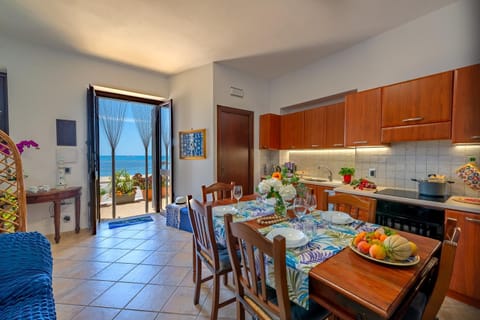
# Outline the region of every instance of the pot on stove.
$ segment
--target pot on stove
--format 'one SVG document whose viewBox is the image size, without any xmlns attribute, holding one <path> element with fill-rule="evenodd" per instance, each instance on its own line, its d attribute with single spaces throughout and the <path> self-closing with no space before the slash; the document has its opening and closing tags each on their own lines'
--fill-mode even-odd
<svg viewBox="0 0 480 320">
<path fill-rule="evenodd" d="M 430 174 L 427 179 L 415 179 L 413 178 L 410 180 L 418 182 L 418 193 L 421 195 L 436 197 L 442 197 L 446 195 L 447 187 L 447 183 L 454 183 L 454 181 L 445 180 L 444 176 L 439 176 L 434 174 Z"/>
</svg>

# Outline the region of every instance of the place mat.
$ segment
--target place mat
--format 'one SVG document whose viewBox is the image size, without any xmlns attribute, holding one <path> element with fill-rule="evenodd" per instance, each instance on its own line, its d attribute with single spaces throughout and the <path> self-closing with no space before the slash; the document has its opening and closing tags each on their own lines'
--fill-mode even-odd
<svg viewBox="0 0 480 320">
<path fill-rule="evenodd" d="M 480 205 L 480 198 L 466 197 L 459 197 L 455 196 L 457 197 L 452 197 L 452 200 L 459 202 L 465 203 L 469 204 Z"/>
</svg>

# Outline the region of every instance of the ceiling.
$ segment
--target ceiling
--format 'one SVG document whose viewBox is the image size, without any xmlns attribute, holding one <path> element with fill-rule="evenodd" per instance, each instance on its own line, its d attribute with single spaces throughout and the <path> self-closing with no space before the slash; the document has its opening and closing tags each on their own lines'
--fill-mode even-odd
<svg viewBox="0 0 480 320">
<path fill-rule="evenodd" d="M 98 0 L 94 1 L 76 0 L 0 0 L 0 33 L 49 47 L 155 71 L 170 75 L 213 62 L 220 62 L 260 77 L 270 79 L 304 66 L 331 54 L 440 8 L 458 0 L 225 0 Z"/>
</svg>

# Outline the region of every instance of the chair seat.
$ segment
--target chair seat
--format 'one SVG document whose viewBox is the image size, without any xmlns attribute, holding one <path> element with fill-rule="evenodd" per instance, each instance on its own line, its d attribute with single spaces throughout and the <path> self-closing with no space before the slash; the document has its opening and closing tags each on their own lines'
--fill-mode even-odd
<svg viewBox="0 0 480 320">
<path fill-rule="evenodd" d="M 231 264 L 228 252 L 228 249 L 225 248 L 218 251 L 219 256 L 220 268 L 221 271 L 231 269 Z"/>
</svg>

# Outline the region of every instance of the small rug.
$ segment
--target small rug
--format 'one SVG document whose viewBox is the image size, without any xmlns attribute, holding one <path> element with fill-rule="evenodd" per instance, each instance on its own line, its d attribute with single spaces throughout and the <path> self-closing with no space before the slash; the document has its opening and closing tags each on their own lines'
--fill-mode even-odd
<svg viewBox="0 0 480 320">
<path fill-rule="evenodd" d="M 125 219 L 109 222 L 109 229 L 117 228 L 127 226 L 153 221 L 153 219 L 149 216 L 145 216 L 141 217 L 137 217 Z"/>
</svg>

